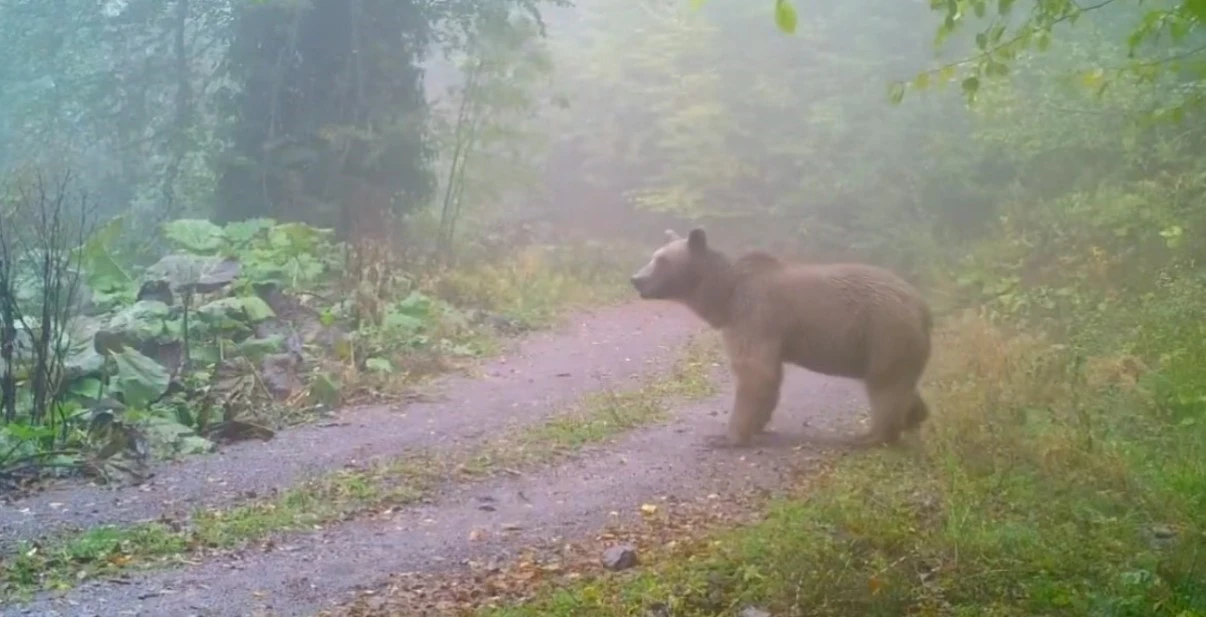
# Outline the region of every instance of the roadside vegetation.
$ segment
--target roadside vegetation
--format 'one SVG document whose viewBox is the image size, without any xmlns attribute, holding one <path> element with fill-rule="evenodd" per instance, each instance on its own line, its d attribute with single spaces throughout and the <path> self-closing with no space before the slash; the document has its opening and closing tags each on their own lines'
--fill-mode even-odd
<svg viewBox="0 0 1206 617">
<path fill-rule="evenodd" d="M 116 218 L 74 245 L 47 246 L 43 264 L 27 263 L 40 248 L 22 245 L 23 233 L 63 235 L 63 230 L 38 228 L 53 203 L 15 204 L 38 213 L 27 228 L 7 225 L 2 233 L 17 260 L 7 291 L 13 300 L 12 354 L 0 368 L 12 397 L 6 404 L 6 422 L 0 433 L 0 479 L 11 489 L 48 472 L 58 475 L 84 474 L 102 481 L 139 475 L 153 459 L 207 453 L 219 443 L 272 437 L 273 431 L 355 403 L 395 399 L 424 379 L 496 351 L 511 336 L 552 324 L 562 309 L 597 305 L 618 296 L 617 274 L 622 266 L 606 253 L 572 246 L 520 245 L 501 259 L 463 265 L 456 270 L 409 270 L 388 262 L 361 264 L 353 272 L 371 272 L 367 279 L 348 276 L 351 247 L 330 237 L 332 232 L 301 223 L 254 219 L 220 226 L 203 219 L 177 219 L 162 224 L 163 256 L 121 253 L 124 218 Z M 55 327 L 41 329 L 43 315 L 49 315 Z M 45 196 L 48 202 L 71 196 Z"/>
<path fill-rule="evenodd" d="M 813 260 L 855 259 L 889 266 L 919 283 L 939 314 L 936 357 L 925 383 L 934 415 L 913 447 L 845 456 L 769 507 L 759 523 L 684 535 L 624 573 L 588 572 L 474 602 L 481 615 L 717 615 L 756 609 L 775 615 L 995 615 L 1206 616 L 1206 184 L 1201 3 L 1173 1 L 1158 9 L 1121 3 L 1009 2 L 884 3 L 867 0 L 800 6 L 731 0 L 697 2 L 459 2 L 419 16 L 409 3 L 182 0 L 168 3 L 11 3 L 0 9 L 6 87 L 0 93 L 0 216 L 0 492 L 15 494 L 48 478 L 138 479 L 156 458 L 204 454 L 231 441 L 272 438 L 274 432 L 357 402 L 399 400 L 418 382 L 502 349 L 506 337 L 551 324 L 569 310 L 631 297 L 625 281 L 670 226 L 704 225 L 717 245 L 733 251 L 750 246 Z M 188 527 L 98 528 L 0 558 L 2 589 L 11 596 L 262 540 L 273 532 L 326 523 L 425 495 L 450 471 L 418 456 L 382 469 L 331 476 L 229 512 L 198 512 Z M 475 478 L 499 466 L 534 465 L 660 419 L 668 400 L 702 390 L 699 371 L 684 371 L 651 390 L 592 399 L 580 411 L 453 461 L 456 473 Z M 363 55 L 327 42 L 365 39 Z M 547 37 L 527 8 L 548 15 Z M 420 66 L 439 76 L 423 90 Z"/>
</svg>

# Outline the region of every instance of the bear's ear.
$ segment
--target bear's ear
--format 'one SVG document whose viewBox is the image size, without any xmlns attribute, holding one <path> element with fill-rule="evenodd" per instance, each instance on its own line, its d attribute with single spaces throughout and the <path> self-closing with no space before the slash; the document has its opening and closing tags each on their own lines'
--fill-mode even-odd
<svg viewBox="0 0 1206 617">
<path fill-rule="evenodd" d="M 673 241 L 680 240 L 681 236 L 676 232 L 672 229 L 666 229 L 665 234 L 668 240 Z"/>
<path fill-rule="evenodd" d="M 707 240 L 705 232 L 702 228 L 695 228 L 690 231 L 688 238 L 688 248 L 692 251 L 697 252 L 701 252 L 707 249 Z"/>
</svg>

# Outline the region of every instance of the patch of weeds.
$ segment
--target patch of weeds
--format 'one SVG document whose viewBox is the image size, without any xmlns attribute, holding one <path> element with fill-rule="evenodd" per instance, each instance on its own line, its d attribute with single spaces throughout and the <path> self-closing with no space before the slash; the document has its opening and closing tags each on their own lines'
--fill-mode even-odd
<svg viewBox="0 0 1206 617">
<path fill-rule="evenodd" d="M 343 470 L 320 477 L 270 498 L 230 508 L 197 511 L 186 523 L 155 522 L 126 526 L 101 526 L 59 539 L 22 545 L 12 557 L 0 562 L 0 599 L 27 598 L 33 591 L 69 588 L 79 581 L 109 576 L 124 570 L 159 567 L 179 562 L 187 555 L 238 547 L 280 532 L 307 530 L 370 510 L 412 503 L 430 492 L 443 476 L 443 468 L 435 457 L 424 453 L 401 458 L 364 470 Z"/>
<path fill-rule="evenodd" d="M 613 246 L 594 243 L 589 245 L 527 246 L 510 253 L 502 259 L 486 260 L 433 275 L 423 284 L 437 295 L 461 307 L 475 307 L 500 314 L 523 330 L 549 325 L 567 311 L 588 306 L 599 306 L 632 297 L 627 282 L 633 262 L 627 250 L 619 250 Z"/>
<path fill-rule="evenodd" d="M 137 553 L 143 561 L 162 559 L 180 554 L 188 547 L 185 538 L 159 522 L 125 528 L 97 527 L 58 543 L 26 545 L 0 564 L 4 582 L 0 589 L 0 597 L 8 601 L 15 597 L 23 597 L 37 589 L 58 590 L 69 589 L 79 581 L 115 573 L 136 565 L 130 554 Z"/>
<path fill-rule="evenodd" d="M 124 570 L 170 565 L 188 555 L 238 547 L 281 532 L 302 531 L 380 509 L 408 504 L 430 494 L 444 478 L 457 475 L 484 476 L 500 470 L 528 469 L 558 460 L 586 446 L 664 418 L 671 399 L 705 396 L 713 391 L 708 375 L 716 344 L 693 341 L 668 375 L 656 378 L 634 391 L 588 395 L 570 412 L 487 442 L 467 451 L 440 454 L 421 452 L 358 470 L 346 470 L 330 473 L 269 498 L 230 508 L 198 511 L 184 524 L 156 522 L 123 527 L 98 527 L 73 535 L 37 544 L 24 544 L 12 557 L 0 562 L 0 599 L 24 598 L 39 590 L 68 588 L 85 579 L 110 576 Z"/>
<path fill-rule="evenodd" d="M 1122 380 L 1089 384 L 1068 351 L 1036 337 L 1004 333 L 974 318 L 946 325 L 928 388 L 935 414 L 926 431 L 923 450 L 879 450 L 841 457 L 826 474 L 811 478 L 807 489 L 771 503 L 764 521 L 716 533 L 708 540 L 646 560 L 645 568 L 547 587 L 525 605 L 480 609 L 482 617 L 668 615 L 691 617 L 735 613 L 751 605 L 781 615 L 1086 615 L 1183 617 L 1206 614 L 1206 517 L 1200 506 L 1201 460 L 1206 432 L 1155 422 L 1161 413 Z"/>
</svg>

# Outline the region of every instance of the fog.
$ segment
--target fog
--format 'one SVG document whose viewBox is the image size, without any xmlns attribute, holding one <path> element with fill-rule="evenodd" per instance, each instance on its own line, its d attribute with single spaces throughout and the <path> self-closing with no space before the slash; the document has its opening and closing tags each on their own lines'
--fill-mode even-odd
<svg viewBox="0 0 1206 617">
<path fill-rule="evenodd" d="M 640 300 L 630 281 L 672 230 L 706 229 L 708 245 L 733 256 L 754 249 L 803 263 L 863 262 L 889 269 L 915 285 L 935 314 L 934 460 L 958 462 L 924 471 L 953 496 L 969 476 L 968 513 L 1005 485 L 1054 482 L 1010 497 L 1056 522 L 1037 536 L 1088 563 L 1068 575 L 1097 590 L 1153 565 L 1102 561 L 1078 539 L 1041 537 L 1065 528 L 1106 529 L 1100 521 L 1170 521 L 1201 531 L 1203 436 L 1206 390 L 1199 384 L 1206 341 L 1206 209 L 1204 3 L 1047 0 L 626 0 L 0 0 L 0 498 L 53 480 L 105 483 L 144 481 L 166 459 L 236 451 L 231 492 L 261 498 L 300 477 L 308 447 L 330 468 L 353 464 L 360 439 L 381 455 L 468 441 L 517 416 L 535 422 L 554 400 L 559 411 L 589 407 L 568 397 L 622 386 L 687 340 L 686 312 Z M 8 538 L 36 541 L 40 527 L 0 507 L 0 591 L 41 591 L 164 558 L 162 546 L 199 546 L 178 527 L 164 532 L 173 542 L 129 539 L 131 557 L 25 550 L 21 577 L 5 565 Z M 355 479 L 372 490 L 317 484 L 263 525 L 210 521 L 223 547 L 400 507 L 391 469 Z M 56 526 L 154 519 L 162 502 L 121 511 L 88 506 L 109 498 L 59 496 L 74 507 L 37 510 Z M 405 416 L 421 384 L 469 365 L 490 367 L 453 388 L 445 407 Z M 1097 510 L 1075 501 L 1043 512 L 1048 494 L 1073 499 L 1064 479 L 1121 499 Z M 1016 555 L 1014 537 L 991 540 L 1001 563 L 1026 563 L 1045 575 L 1064 555 Z M 591 425 L 591 438 L 640 429 L 653 412 L 623 424 L 614 413 Z M 846 485 L 932 486 L 895 468 Z M 503 444 L 461 465 L 467 469 L 494 455 L 520 466 L 538 458 Z M 207 471 L 181 466 L 194 506 L 206 505 Z M 896 614 L 921 605 L 852 602 L 849 614 Z M 948 596 L 1029 597 L 1005 582 Z M 837 400 L 833 392 L 808 381 L 791 405 Z M 921 554 L 967 555 L 951 544 L 883 559 L 896 565 Z M 674 481 L 669 462 L 643 478 L 650 492 Z M 1180 470 L 1166 485 L 1136 451 Z M 676 433 L 657 455 L 673 460 L 689 438 Z M 439 474 L 424 470 L 413 494 L 427 498 Z M 679 388 L 709 380 L 697 357 L 695 379 L 674 373 Z M 1034 606 L 1026 614 L 1071 614 L 1069 604 Z M 580 443 L 575 432 L 555 427 L 537 436 Z M 370 411 L 352 422 L 331 418 L 362 403 Z M 456 476 L 437 456 L 414 466 Z M 1018 522 L 976 521 L 977 529 L 1018 529 Z M 332 565 L 332 587 L 356 568 Z M 539 345 L 512 360 L 510 344 Z M 643 408 L 689 413 L 660 400 Z M 1001 574 L 986 556 L 982 581 Z"/>
<path fill-rule="evenodd" d="M 1122 76 L 1103 100 L 1067 81 L 1126 63 L 1126 33 L 1140 14 L 1120 6 L 1085 12 L 1075 27 L 1007 46 L 1017 33 L 994 40 L 996 79 L 984 77 L 976 106 L 968 107 L 959 86 L 987 55 L 976 47 L 976 33 L 1003 26 L 1034 28 L 1020 7 L 1003 16 L 960 14 L 959 27 L 939 43 L 936 36 L 945 13 L 913 0 L 882 8 L 863 3 L 798 7 L 790 35 L 775 26 L 774 3 L 642 2 L 619 8 L 604 2 L 428 5 L 411 16 L 284 2 L 257 8 L 216 1 L 194 0 L 173 5 L 125 1 L 54 12 L 34 2 L 6 2 L 2 164 L 9 171 L 47 162 L 69 166 L 105 217 L 127 212 L 143 223 L 187 215 L 226 221 L 263 215 L 333 228 L 348 237 L 355 218 L 388 216 L 398 231 L 433 217 L 486 225 L 496 216 L 568 225 L 625 236 L 674 224 L 720 224 L 734 242 L 843 258 L 920 259 L 918 243 L 949 244 L 975 233 L 1009 201 L 1054 197 L 1115 172 L 1110 153 L 1143 112 L 1178 103 L 1176 94 L 1134 84 L 1137 75 Z M 924 85 L 893 105 L 891 85 L 898 82 Z"/>
</svg>

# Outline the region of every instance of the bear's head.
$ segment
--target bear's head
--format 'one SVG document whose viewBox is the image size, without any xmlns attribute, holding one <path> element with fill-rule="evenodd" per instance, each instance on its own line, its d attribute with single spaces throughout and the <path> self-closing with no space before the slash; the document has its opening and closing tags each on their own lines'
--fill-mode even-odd
<svg viewBox="0 0 1206 617">
<path fill-rule="evenodd" d="M 654 252 L 651 261 L 647 264 L 629 280 L 642 299 L 685 300 L 693 295 L 703 279 L 709 251 L 705 233 L 700 227 L 691 230 L 687 238 L 682 238 L 672 230 L 665 231 L 669 241 Z"/>
</svg>

